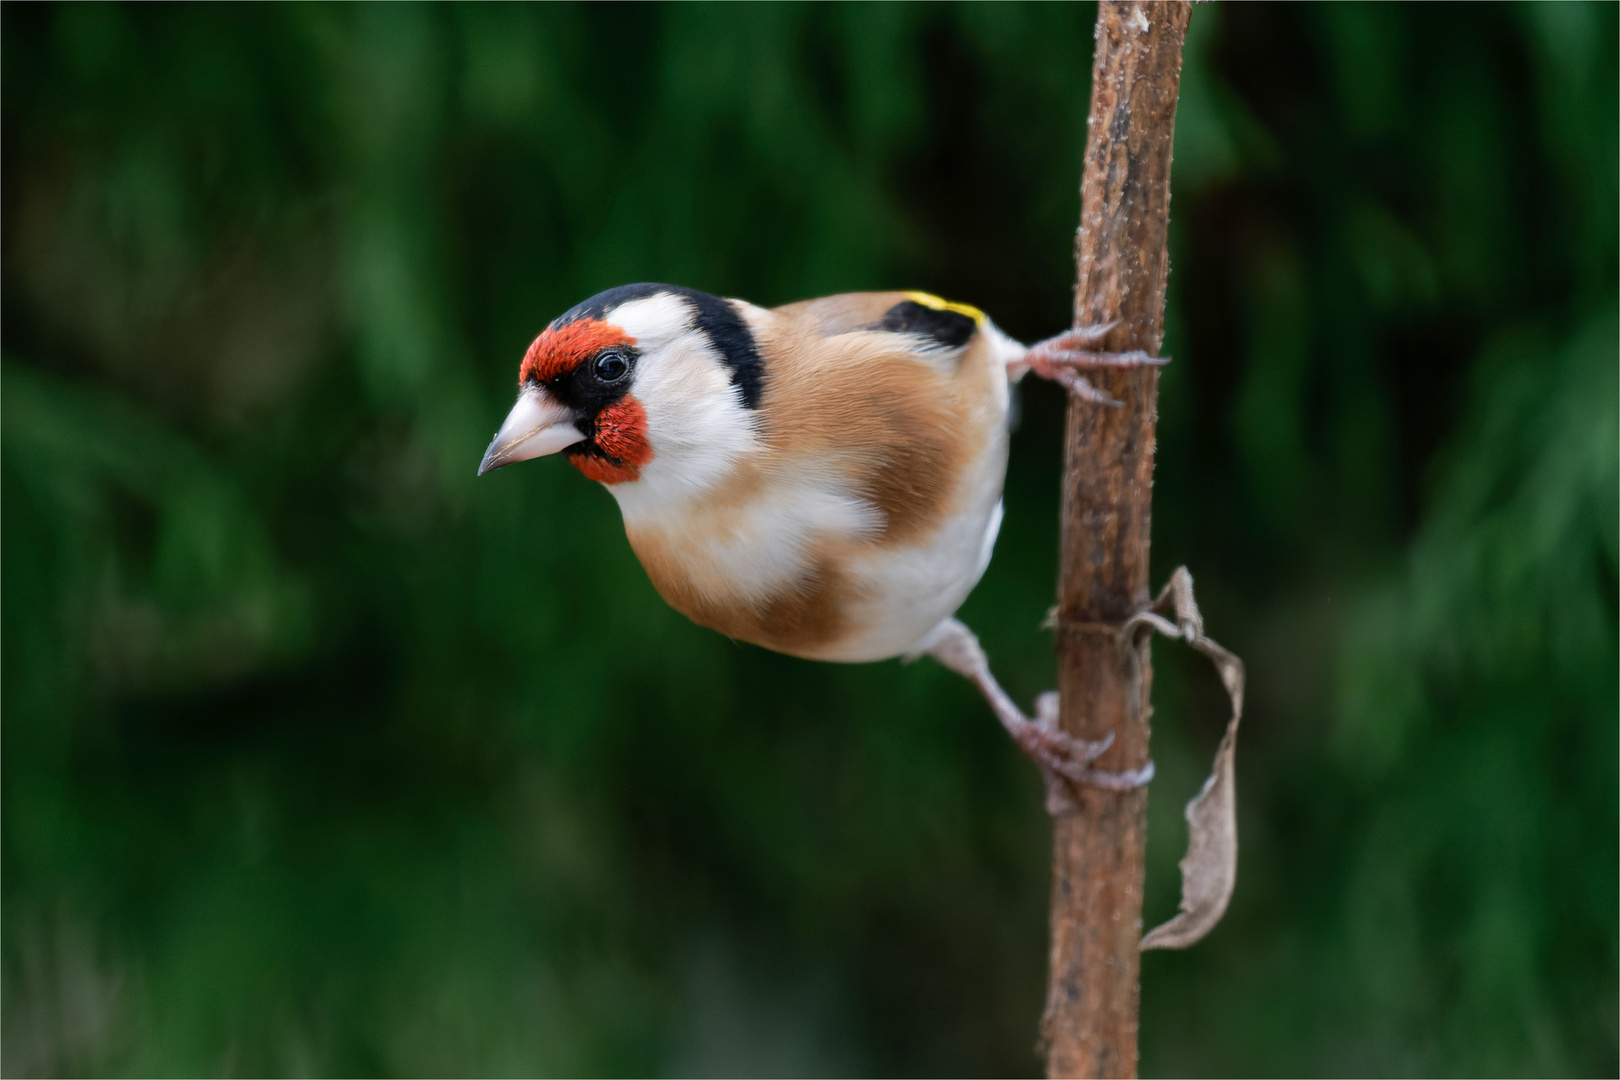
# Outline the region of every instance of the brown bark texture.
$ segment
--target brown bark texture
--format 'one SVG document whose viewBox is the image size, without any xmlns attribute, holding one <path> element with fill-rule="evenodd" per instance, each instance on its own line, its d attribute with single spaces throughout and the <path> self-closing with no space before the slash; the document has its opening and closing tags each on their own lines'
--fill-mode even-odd
<svg viewBox="0 0 1620 1080">
<path fill-rule="evenodd" d="M 1099 765 L 1115 770 L 1139 768 L 1148 761 L 1151 673 L 1148 642 L 1122 648 L 1118 632 L 1128 618 L 1149 604 L 1149 537 L 1158 373 L 1153 367 L 1088 371 L 1092 384 L 1122 405 L 1104 406 L 1072 398 L 1068 408 L 1057 623 L 1062 727 L 1076 736 L 1095 740 L 1113 731 L 1116 743 Z M 1163 334 L 1172 138 L 1189 4 L 1103 1 L 1099 5 L 1077 255 L 1075 326 L 1118 321 L 1103 348 L 1159 354 Z M 1119 794 L 1089 789 L 1078 792 L 1079 813 L 1055 819 L 1049 982 L 1042 1034 L 1051 1077 L 1135 1077 L 1138 1059 L 1139 947 L 1142 930 L 1146 789 Z"/>
</svg>

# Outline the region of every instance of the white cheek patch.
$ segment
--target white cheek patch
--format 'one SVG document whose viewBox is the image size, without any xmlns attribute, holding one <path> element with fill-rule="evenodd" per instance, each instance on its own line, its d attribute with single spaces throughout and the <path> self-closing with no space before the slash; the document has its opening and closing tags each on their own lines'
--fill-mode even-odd
<svg viewBox="0 0 1620 1080">
<path fill-rule="evenodd" d="M 640 481 L 617 486 L 615 492 L 629 517 L 633 506 L 653 511 L 684 505 L 730 475 L 741 458 L 760 449 L 754 413 L 745 408 L 725 366 L 702 332 L 685 331 L 656 352 L 643 352 L 630 392 L 641 402 L 647 414 L 647 437 L 655 457 L 641 469 Z"/>
</svg>

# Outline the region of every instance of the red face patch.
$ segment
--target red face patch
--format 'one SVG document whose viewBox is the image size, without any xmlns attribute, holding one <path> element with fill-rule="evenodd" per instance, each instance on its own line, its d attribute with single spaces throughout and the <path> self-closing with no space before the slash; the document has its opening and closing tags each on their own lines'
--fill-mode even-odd
<svg viewBox="0 0 1620 1080">
<path fill-rule="evenodd" d="M 519 382 L 520 387 L 531 377 L 544 382 L 571 371 L 587 358 L 610 346 L 617 345 L 634 346 L 635 340 L 618 327 L 599 319 L 580 319 L 561 327 L 549 327 L 536 338 L 527 351 L 520 367 Z"/>
<path fill-rule="evenodd" d="M 647 438 L 647 420 L 644 407 L 636 398 L 627 396 L 601 410 L 597 416 L 594 443 L 602 452 L 620 461 L 619 465 L 587 453 L 569 454 L 569 461 L 587 477 L 607 485 L 638 480 L 640 467 L 651 461 L 654 455 Z"/>
</svg>

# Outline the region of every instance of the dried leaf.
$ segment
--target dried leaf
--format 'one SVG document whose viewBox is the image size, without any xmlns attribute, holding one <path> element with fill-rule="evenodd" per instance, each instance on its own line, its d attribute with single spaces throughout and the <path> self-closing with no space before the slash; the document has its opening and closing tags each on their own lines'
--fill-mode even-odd
<svg viewBox="0 0 1620 1080">
<path fill-rule="evenodd" d="M 1184 812 L 1189 826 L 1188 850 L 1181 862 L 1182 895 L 1179 914 L 1149 932 L 1140 943 L 1141 950 L 1187 948 L 1201 940 L 1222 918 L 1235 888 L 1237 863 L 1235 744 L 1242 713 L 1245 675 L 1242 660 L 1204 635 L 1202 619 L 1194 599 L 1192 577 L 1185 567 L 1179 567 L 1151 609 L 1128 621 L 1123 631 L 1127 638 L 1147 629 L 1184 640 L 1213 660 L 1232 703 L 1232 715 L 1215 756 L 1211 774 Z M 1173 624 L 1159 614 L 1170 601 L 1177 621 Z"/>
</svg>

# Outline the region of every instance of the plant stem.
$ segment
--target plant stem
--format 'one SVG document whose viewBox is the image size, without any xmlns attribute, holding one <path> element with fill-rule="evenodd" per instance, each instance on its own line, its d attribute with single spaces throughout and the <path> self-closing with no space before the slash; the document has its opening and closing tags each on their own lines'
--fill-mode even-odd
<svg viewBox="0 0 1620 1080">
<path fill-rule="evenodd" d="M 1099 765 L 1116 770 L 1139 768 L 1148 761 L 1151 673 L 1148 643 L 1122 649 L 1114 630 L 1149 602 L 1149 540 L 1158 376 L 1154 367 L 1089 371 L 1094 386 L 1123 404 L 1115 408 L 1071 399 L 1067 423 L 1058 615 L 1059 682 L 1064 730 L 1091 740 L 1115 732 L 1115 745 Z M 1118 321 L 1104 347 L 1114 351 L 1142 350 L 1158 356 L 1163 332 L 1172 137 L 1189 3 L 1103 2 L 1099 6 L 1077 256 L 1075 326 Z M 1132 1077 L 1136 1074 L 1146 789 L 1120 794 L 1087 789 L 1079 793 L 1080 813 L 1055 820 L 1048 999 L 1042 1026 L 1049 1076 Z"/>
</svg>

